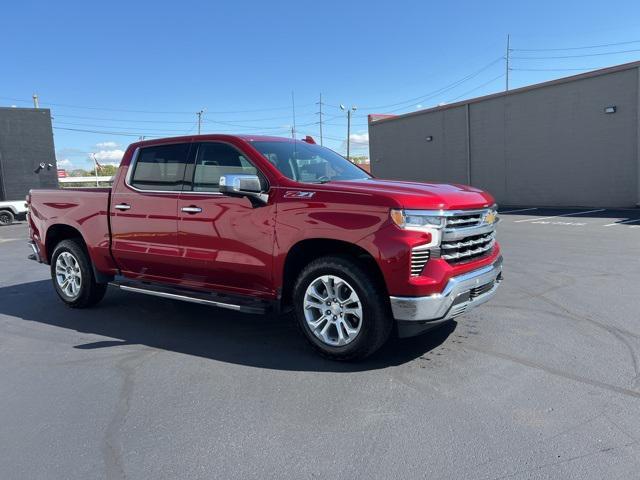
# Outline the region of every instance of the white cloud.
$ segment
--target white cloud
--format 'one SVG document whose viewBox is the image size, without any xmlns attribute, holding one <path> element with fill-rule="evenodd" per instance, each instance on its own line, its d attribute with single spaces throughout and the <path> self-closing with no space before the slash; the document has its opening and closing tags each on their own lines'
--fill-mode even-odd
<svg viewBox="0 0 640 480">
<path fill-rule="evenodd" d="M 124 150 L 120 149 L 120 144 L 112 141 L 103 141 L 105 142 L 100 142 L 95 145 L 96 150 L 88 155 L 89 160 L 93 161 L 94 156 L 99 163 L 104 165 L 111 164 L 117 165 L 120 161 L 124 154 Z"/>
<path fill-rule="evenodd" d="M 101 164 L 104 162 L 111 162 L 115 164 L 121 160 L 124 154 L 124 150 L 119 149 L 115 149 L 111 150 L 99 150 L 88 157 L 93 160 L 93 154 L 95 157 Z"/>
<path fill-rule="evenodd" d="M 109 150 L 113 150 L 117 149 L 120 145 L 118 143 L 111 141 L 107 141 L 105 142 L 101 142 L 96 144 L 96 147 L 99 149 Z"/>
<path fill-rule="evenodd" d="M 350 142 L 351 148 L 356 149 L 364 149 L 368 148 L 369 144 L 369 137 L 368 133 L 364 133 L 360 134 L 350 134 Z"/>
<path fill-rule="evenodd" d="M 68 169 L 72 169 L 75 167 L 74 166 L 70 159 L 64 158 L 65 159 L 58 160 L 56 161 L 58 169 L 59 168 Z"/>
<path fill-rule="evenodd" d="M 368 150 L 369 146 L 369 137 L 368 133 L 355 133 L 350 135 L 350 157 L 354 152 L 361 154 L 363 150 Z M 341 150 L 346 152 L 346 141 L 342 141 Z"/>
</svg>

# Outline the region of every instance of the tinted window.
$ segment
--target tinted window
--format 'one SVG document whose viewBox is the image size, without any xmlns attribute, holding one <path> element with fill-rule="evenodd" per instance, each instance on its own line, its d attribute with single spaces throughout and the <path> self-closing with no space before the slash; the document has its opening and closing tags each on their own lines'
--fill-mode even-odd
<svg viewBox="0 0 640 480">
<path fill-rule="evenodd" d="M 147 190 L 178 191 L 182 189 L 183 178 L 189 150 L 189 144 L 171 144 L 144 148 L 140 150 L 131 180 L 131 185 L 138 189 Z"/>
<path fill-rule="evenodd" d="M 251 164 L 247 158 L 232 146 L 222 143 L 203 143 L 199 147 L 194 170 L 193 191 L 218 191 L 220 176 L 226 174 L 248 174 L 257 175 L 257 169 Z"/>
<path fill-rule="evenodd" d="M 256 141 L 251 144 L 260 152 L 282 173 L 289 178 L 301 182 L 322 183 L 334 180 L 357 180 L 371 178 L 368 174 L 343 157 L 329 149 L 321 146 L 298 141 Z"/>
</svg>

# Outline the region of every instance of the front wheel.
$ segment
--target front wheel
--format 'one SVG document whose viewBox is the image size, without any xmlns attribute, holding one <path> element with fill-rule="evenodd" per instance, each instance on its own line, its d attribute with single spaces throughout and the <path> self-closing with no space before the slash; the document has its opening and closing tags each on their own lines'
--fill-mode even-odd
<svg viewBox="0 0 640 480">
<path fill-rule="evenodd" d="M 107 285 L 96 282 L 90 259 L 84 247 L 77 240 L 63 240 L 56 247 L 53 253 L 51 263 L 51 274 L 56 293 L 67 306 L 74 308 L 85 308 L 98 303 L 105 296 Z"/>
<path fill-rule="evenodd" d="M 7 210 L 4 210 L 0 211 L 0 225 L 10 225 L 14 222 L 15 218 L 12 212 Z"/>
<path fill-rule="evenodd" d="M 321 355 L 337 360 L 357 360 L 369 356 L 381 347 L 389 337 L 393 324 L 384 289 L 371 274 L 366 272 L 361 264 L 347 257 L 328 256 L 317 259 L 305 267 L 297 279 L 293 293 L 295 314 L 298 325 L 307 340 Z"/>
</svg>

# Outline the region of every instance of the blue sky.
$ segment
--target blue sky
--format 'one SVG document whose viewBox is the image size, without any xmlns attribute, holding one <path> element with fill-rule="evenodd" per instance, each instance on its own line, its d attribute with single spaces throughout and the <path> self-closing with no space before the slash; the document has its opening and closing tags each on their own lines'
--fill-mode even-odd
<svg viewBox="0 0 640 480">
<path fill-rule="evenodd" d="M 39 94 L 41 105 L 52 110 L 57 157 L 62 167 L 90 167 L 89 154 L 95 151 L 104 163 L 116 162 L 124 147 L 139 136 L 169 136 L 195 132 L 196 111 L 205 108 L 203 132 L 239 132 L 287 135 L 292 123 L 291 92 L 295 92 L 297 133 L 318 135 L 318 96 L 321 91 L 325 103 L 325 145 L 343 153 L 347 118 L 337 107 L 340 103 L 359 106 L 353 118 L 353 151 L 366 153 L 367 113 L 406 112 L 504 89 L 506 34 L 511 33 L 512 60 L 511 83 L 512 88 L 610 65 L 640 59 L 640 2 L 635 1 L 431 2 L 318 1 L 314 2 L 183 1 L 33 2 L 28 0 L 3 4 L 0 20 L 0 106 L 30 106 L 32 93 Z M 569 50 L 522 51 L 526 49 L 557 49 L 614 43 L 609 47 Z M 588 54 L 582 57 L 525 59 L 517 57 L 563 57 Z"/>
</svg>

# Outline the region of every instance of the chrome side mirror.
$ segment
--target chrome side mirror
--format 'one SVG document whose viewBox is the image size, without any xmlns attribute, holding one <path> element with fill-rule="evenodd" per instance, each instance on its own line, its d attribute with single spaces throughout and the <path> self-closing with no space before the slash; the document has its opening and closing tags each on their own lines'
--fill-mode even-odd
<svg viewBox="0 0 640 480">
<path fill-rule="evenodd" d="M 245 174 L 228 174 L 224 175 L 221 175 L 219 181 L 219 192 L 225 195 L 239 197 L 246 197 L 252 199 L 258 200 L 263 203 L 267 203 L 268 199 L 268 195 L 262 191 L 262 185 L 260 179 L 257 175 Z"/>
</svg>

